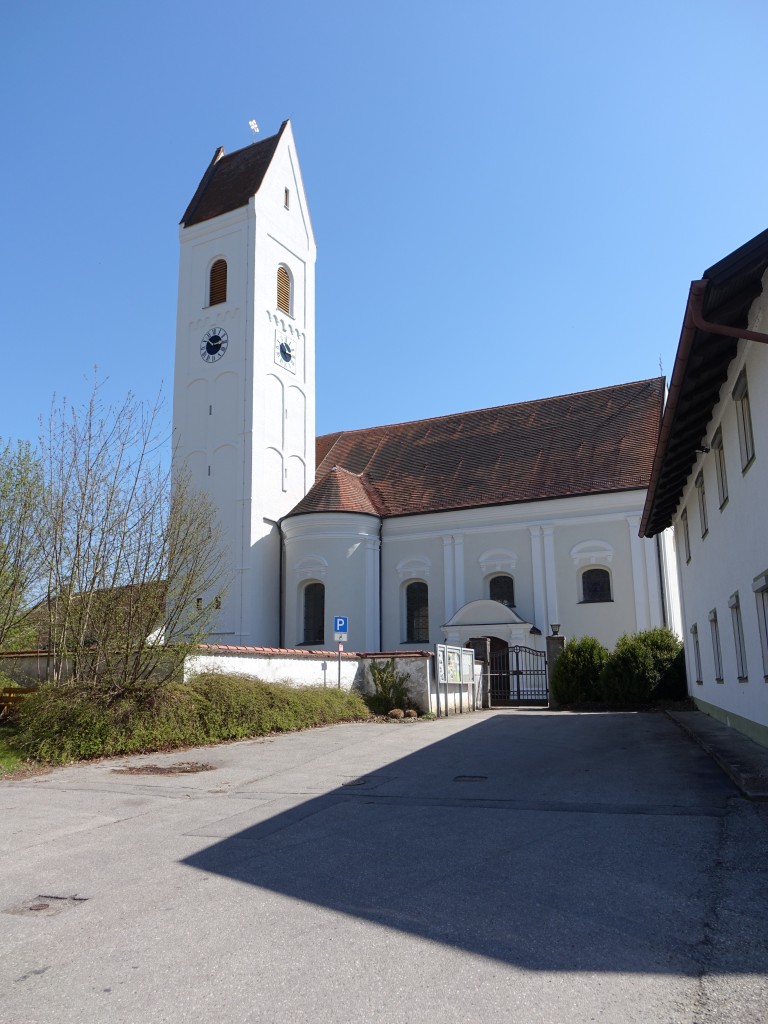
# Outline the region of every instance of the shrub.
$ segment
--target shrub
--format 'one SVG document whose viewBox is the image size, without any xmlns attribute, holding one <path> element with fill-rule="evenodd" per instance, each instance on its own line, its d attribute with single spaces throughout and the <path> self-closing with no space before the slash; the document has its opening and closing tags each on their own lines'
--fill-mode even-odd
<svg viewBox="0 0 768 1024">
<path fill-rule="evenodd" d="M 684 655 L 682 642 L 669 630 L 660 627 L 634 634 L 626 634 L 619 639 L 604 668 L 600 683 L 603 699 L 609 703 L 628 704 L 645 703 L 662 697 L 673 698 L 685 695 Z"/>
<path fill-rule="evenodd" d="M 551 681 L 552 694 L 559 704 L 567 705 L 594 702 L 600 699 L 599 682 L 602 670 L 608 657 L 607 649 L 594 637 L 586 636 L 568 641 L 554 666 Z"/>
<path fill-rule="evenodd" d="M 373 661 L 368 665 L 375 692 L 364 697 L 367 705 L 374 714 L 387 714 L 394 708 L 405 709 L 410 707 L 411 703 L 407 689 L 408 677 L 407 673 L 395 670 L 395 659 L 391 658 L 383 664 Z"/>
<path fill-rule="evenodd" d="M 263 683 L 246 677 L 206 674 L 195 677 L 189 684 L 170 685 L 142 694 L 110 700 L 92 686 L 44 686 L 24 700 L 17 714 L 18 732 L 14 742 L 26 756 L 56 764 L 74 760 L 197 745 L 366 718 L 368 709 L 358 694 L 331 688 L 294 688 L 284 685 Z"/>
</svg>

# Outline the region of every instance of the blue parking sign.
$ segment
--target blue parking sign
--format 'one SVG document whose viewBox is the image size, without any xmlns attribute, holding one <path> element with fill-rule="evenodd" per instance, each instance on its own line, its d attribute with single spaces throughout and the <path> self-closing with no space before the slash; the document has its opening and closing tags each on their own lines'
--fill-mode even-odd
<svg viewBox="0 0 768 1024">
<path fill-rule="evenodd" d="M 336 616 L 334 619 L 334 633 L 348 633 L 348 616 Z"/>
</svg>

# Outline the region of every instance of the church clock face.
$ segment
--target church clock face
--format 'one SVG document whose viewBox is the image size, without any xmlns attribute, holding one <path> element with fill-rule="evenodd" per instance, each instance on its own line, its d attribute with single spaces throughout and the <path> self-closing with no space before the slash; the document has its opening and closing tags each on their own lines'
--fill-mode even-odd
<svg viewBox="0 0 768 1024">
<path fill-rule="evenodd" d="M 275 362 L 291 372 L 296 373 L 296 342 L 292 340 L 284 333 L 280 331 L 276 331 L 275 338 Z"/>
<path fill-rule="evenodd" d="M 228 335 L 223 329 L 216 327 L 212 327 L 204 336 L 200 344 L 200 353 L 201 357 L 205 362 L 210 363 L 216 362 L 223 357 L 226 352 L 228 345 Z"/>
</svg>

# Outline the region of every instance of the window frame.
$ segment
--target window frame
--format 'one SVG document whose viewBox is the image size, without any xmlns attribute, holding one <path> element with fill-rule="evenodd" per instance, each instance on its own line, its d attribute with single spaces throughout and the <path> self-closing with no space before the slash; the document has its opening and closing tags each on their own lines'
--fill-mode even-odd
<svg viewBox="0 0 768 1024">
<path fill-rule="evenodd" d="M 612 578 L 610 570 L 604 566 L 589 565 L 583 568 L 579 574 L 580 604 L 595 604 L 612 603 L 614 599 L 613 594 Z M 585 587 L 585 581 L 588 576 L 597 572 L 604 574 L 607 584 L 608 597 L 588 597 Z"/>
<path fill-rule="evenodd" d="M 696 685 L 703 685 L 703 677 L 700 646 L 697 623 L 693 623 L 690 629 L 693 647 L 694 659 L 695 681 Z"/>
<path fill-rule="evenodd" d="M 746 472 L 754 461 L 755 455 L 755 446 L 746 369 L 742 369 L 733 388 L 732 395 L 736 409 L 742 472 Z"/>
<path fill-rule="evenodd" d="M 731 614 L 736 659 L 737 675 L 739 682 L 748 682 L 748 669 L 745 642 L 739 596 L 738 591 L 730 596 L 728 603 Z"/>
<path fill-rule="evenodd" d="M 276 306 L 277 310 L 293 318 L 294 294 L 294 279 L 289 267 L 285 263 L 280 263 L 277 268 L 276 277 Z M 283 290 L 281 286 L 281 272 L 287 280 L 287 308 L 281 304 L 281 294 Z"/>
<path fill-rule="evenodd" d="M 302 645 L 325 644 L 325 584 L 318 580 L 311 579 L 305 581 L 302 585 L 301 601 L 302 619 Z M 310 594 L 320 594 L 319 613 L 317 608 L 310 608 L 309 604 Z M 310 627 L 315 626 L 314 632 Z"/>
<path fill-rule="evenodd" d="M 514 577 L 508 573 L 495 573 L 488 577 L 488 585 L 489 599 L 503 605 L 504 607 L 511 608 L 515 608 L 515 596 Z M 499 597 L 493 597 L 494 582 L 498 580 L 508 581 L 511 588 L 511 602 L 507 602 Z"/>
<path fill-rule="evenodd" d="M 695 481 L 695 488 L 696 486 L 700 518 L 701 534 L 702 540 L 706 537 L 709 531 L 706 498 L 706 491 L 703 470 L 697 474 Z"/>
<path fill-rule="evenodd" d="M 429 643 L 429 587 L 426 581 L 418 579 L 413 579 L 404 584 L 405 639 L 404 643 L 410 644 L 421 643 Z M 418 607 L 412 607 L 412 596 L 422 591 L 415 588 L 423 588 L 424 602 Z"/>
<path fill-rule="evenodd" d="M 691 548 L 688 515 L 687 508 L 683 508 L 680 519 L 681 523 L 683 538 L 683 542 L 686 564 L 691 561 Z"/>
<path fill-rule="evenodd" d="M 719 426 L 712 439 L 711 446 L 714 457 L 717 481 L 719 505 L 721 511 L 727 503 L 729 498 L 725 456 L 723 444 L 722 430 Z"/>
<path fill-rule="evenodd" d="M 218 256 L 214 259 L 209 269 L 208 278 L 208 288 L 207 303 L 208 307 L 226 303 L 228 294 L 228 264 L 226 258 Z M 220 277 L 216 282 L 216 292 L 214 296 L 214 270 L 223 265 L 223 287 Z"/>
<path fill-rule="evenodd" d="M 768 684 L 768 569 L 754 579 L 753 590 L 755 594 L 757 616 L 763 666 L 763 678 Z"/>
<path fill-rule="evenodd" d="M 722 652 L 719 630 L 718 618 L 716 609 L 712 609 L 709 613 L 709 618 L 714 660 L 715 678 L 715 682 L 722 684 L 724 681 L 723 673 Z"/>
</svg>

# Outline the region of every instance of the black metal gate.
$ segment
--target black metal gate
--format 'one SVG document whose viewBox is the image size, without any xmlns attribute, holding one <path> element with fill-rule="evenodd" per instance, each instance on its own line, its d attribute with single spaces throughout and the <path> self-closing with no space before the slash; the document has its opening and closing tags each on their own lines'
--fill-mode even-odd
<svg viewBox="0 0 768 1024">
<path fill-rule="evenodd" d="M 528 705 L 548 705 L 548 685 L 545 653 L 526 647 L 517 645 L 491 653 L 489 669 L 489 702 L 491 707 L 506 707 Z"/>
</svg>

